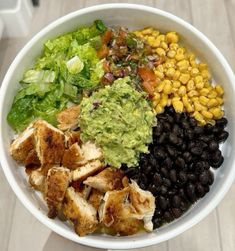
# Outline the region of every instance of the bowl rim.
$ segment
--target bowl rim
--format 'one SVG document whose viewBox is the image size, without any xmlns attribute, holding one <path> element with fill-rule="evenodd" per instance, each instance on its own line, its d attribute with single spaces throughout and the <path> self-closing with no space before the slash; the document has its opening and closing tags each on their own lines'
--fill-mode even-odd
<svg viewBox="0 0 235 251">
<path fill-rule="evenodd" d="M 0 159 L 0 163 L 8 182 L 16 195 L 21 202 L 27 209 L 33 215 L 42 223 L 50 229 L 60 235 L 80 244 L 98 248 L 111 249 L 122 249 L 139 248 L 153 245 L 170 239 L 182 233 L 195 225 L 204 218 L 218 205 L 231 186 L 235 177 L 235 172 L 231 171 L 235 169 L 234 160 L 231 166 L 230 175 L 228 175 L 226 180 L 211 200 L 200 212 L 182 224 L 171 230 L 158 236 L 158 235 L 142 240 L 130 240 L 127 242 L 113 241 L 114 238 L 110 238 L 105 241 L 101 239 L 92 238 L 92 236 L 80 237 L 71 232 L 50 219 L 39 210 L 27 197 L 15 179 L 13 174 L 10 170 L 8 162 L 5 154 Z M 54 28 L 60 25 L 64 22 L 78 15 L 105 9 L 132 9 L 149 12 L 162 16 L 163 16 L 176 22 L 185 28 L 192 31 L 197 36 L 206 44 L 208 45 L 216 57 L 221 62 L 230 82 L 235 82 L 233 72 L 227 61 L 222 54 L 210 40 L 202 33 L 190 24 L 178 17 L 170 13 L 156 8 L 138 4 L 118 3 L 113 3 L 109 4 L 102 4 L 77 10 L 59 18 L 48 25 L 30 39 L 17 55 L 11 64 L 3 80 L 0 92 L 0 120 L 3 124 L 6 118 L 3 115 L 3 104 L 11 77 L 15 69 L 30 47 L 32 46 L 41 38 Z M 2 125 L 0 131 L 0 152 L 4 153 L 4 148 Z M 123 238 L 119 238 L 118 240 L 123 240 Z M 231 87 L 235 90 L 234 86 Z"/>
</svg>

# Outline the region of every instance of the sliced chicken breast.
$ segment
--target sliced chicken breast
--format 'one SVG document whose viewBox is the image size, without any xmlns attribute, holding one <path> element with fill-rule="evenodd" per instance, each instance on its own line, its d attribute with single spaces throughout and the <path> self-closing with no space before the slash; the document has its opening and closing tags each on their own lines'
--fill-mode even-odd
<svg viewBox="0 0 235 251">
<path fill-rule="evenodd" d="M 69 148 L 75 143 L 80 143 L 80 131 L 67 131 L 65 132 L 66 140 L 66 144 L 67 148 Z"/>
<path fill-rule="evenodd" d="M 98 175 L 88 177 L 84 182 L 84 184 L 88 185 L 94 188 L 103 192 L 105 192 L 113 190 L 119 190 L 123 188 L 123 185 L 122 180 L 124 176 L 124 174 L 122 170 L 113 168 L 106 168 L 106 169 L 97 174 Z"/>
<path fill-rule="evenodd" d="M 15 160 L 21 163 L 23 163 L 27 157 L 29 152 L 34 148 L 34 131 L 33 124 L 30 124 L 13 142 L 10 147 L 10 153 Z"/>
<path fill-rule="evenodd" d="M 97 159 L 101 159 L 102 157 L 102 153 L 100 148 L 99 148 L 93 143 L 89 141 L 85 143 L 82 146 L 82 150 L 84 158 L 87 161 L 89 161 Z"/>
<path fill-rule="evenodd" d="M 65 148 L 65 136 L 62 131 L 59 130 L 51 125 L 45 121 L 41 120 L 38 120 L 34 125 L 35 129 L 35 133 L 36 151 L 39 159 L 42 165 L 53 164 L 59 164 L 61 163 Z"/>
<path fill-rule="evenodd" d="M 45 197 L 49 210 L 48 217 L 52 218 L 56 217 L 58 212 L 61 208 L 62 202 L 64 198 L 65 194 L 66 191 L 69 185 L 70 179 L 71 181 L 70 171 L 69 169 L 62 167 L 53 167 L 51 168 L 50 168 L 47 174 L 45 188 Z"/>
<path fill-rule="evenodd" d="M 57 121 L 59 122 L 58 127 L 59 129 L 63 131 L 76 129 L 77 125 L 78 127 L 78 122 L 80 111 L 80 106 L 72 106 L 64 110 L 57 114 Z"/>
<path fill-rule="evenodd" d="M 97 212 L 94 207 L 83 198 L 79 193 L 75 192 L 74 188 L 70 187 L 66 190 L 65 201 L 63 205 L 63 211 L 65 216 L 74 224 L 75 232 L 80 236 L 84 236 L 95 231 L 97 227 L 98 223 L 97 216 Z"/>
<path fill-rule="evenodd" d="M 29 176 L 29 182 L 31 186 L 35 189 L 39 191 L 44 192 L 45 186 L 45 177 L 43 173 L 41 168 L 39 168 L 37 169 L 32 171 Z"/>
<path fill-rule="evenodd" d="M 72 180 L 76 181 L 77 180 L 84 180 L 88 177 L 92 175 L 93 175 L 99 171 L 101 171 L 103 169 L 103 165 L 101 161 L 100 160 L 97 160 L 90 162 L 86 164 L 85 165 L 80 167 L 75 170 L 72 171 Z"/>
<path fill-rule="evenodd" d="M 99 208 L 101 203 L 104 196 L 104 193 L 96 189 L 92 189 L 90 194 L 89 197 L 88 201 L 97 211 Z"/>
<path fill-rule="evenodd" d="M 41 164 L 36 151 L 34 147 L 33 149 L 29 151 L 27 156 L 24 161 L 24 164 L 26 168 L 31 167 L 40 167 Z"/>
</svg>

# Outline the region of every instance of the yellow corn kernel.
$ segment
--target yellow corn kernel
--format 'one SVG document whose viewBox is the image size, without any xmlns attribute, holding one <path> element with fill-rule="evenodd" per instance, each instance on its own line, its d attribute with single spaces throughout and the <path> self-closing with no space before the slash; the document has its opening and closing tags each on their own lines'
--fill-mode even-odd
<svg viewBox="0 0 235 251">
<path fill-rule="evenodd" d="M 185 106 L 189 104 L 189 101 L 187 95 L 185 95 L 182 97 L 182 101 Z"/>
<path fill-rule="evenodd" d="M 156 93 L 158 92 L 154 93 L 153 101 L 154 100 L 155 101 L 156 100 L 160 100 L 161 96 L 160 93 Z"/>
<path fill-rule="evenodd" d="M 155 39 L 151 45 L 151 46 L 155 48 L 159 47 L 161 42 L 160 41 L 159 39 Z"/>
<path fill-rule="evenodd" d="M 211 108 L 217 106 L 218 105 L 218 101 L 214 98 L 213 98 L 209 100 L 207 104 L 207 107 Z"/>
<path fill-rule="evenodd" d="M 176 70 L 173 77 L 173 80 L 178 80 L 180 76 L 180 71 Z"/>
<path fill-rule="evenodd" d="M 166 54 L 165 50 L 159 47 L 156 49 L 156 53 L 160 56 L 165 56 Z"/>
<path fill-rule="evenodd" d="M 175 69 L 173 67 L 169 67 L 171 68 L 168 68 L 165 74 L 167 77 L 172 78 L 173 78 L 173 77 L 175 73 Z"/>
<path fill-rule="evenodd" d="M 168 46 L 166 42 L 161 42 L 160 47 L 164 49 L 166 51 L 168 48 Z"/>
<path fill-rule="evenodd" d="M 189 99 L 193 102 L 200 100 L 199 99 L 199 97 L 198 96 L 194 96 Z"/>
<path fill-rule="evenodd" d="M 192 90 L 188 92 L 188 96 L 191 97 L 198 96 L 199 94 L 196 90 Z"/>
<path fill-rule="evenodd" d="M 179 99 L 178 101 L 176 100 L 173 101 L 172 99 L 172 104 L 175 110 L 175 111 L 180 113 L 183 112 L 183 108 L 184 108 L 183 104 Z"/>
<path fill-rule="evenodd" d="M 204 79 L 204 87 L 209 88 L 210 88 L 211 91 L 212 89 L 212 87 L 210 82 L 209 81 L 205 81 Z"/>
<path fill-rule="evenodd" d="M 212 108 L 209 110 L 213 115 L 215 119 L 219 119 L 223 117 L 224 113 L 221 109 L 222 108 L 217 107 L 216 108 Z"/>
<path fill-rule="evenodd" d="M 172 99 L 168 99 L 167 104 L 167 106 L 171 106 L 172 101 L 170 100 Z"/>
<path fill-rule="evenodd" d="M 164 77 L 164 73 L 159 71 L 157 71 L 155 70 L 154 72 L 157 77 L 162 80 Z"/>
<path fill-rule="evenodd" d="M 195 60 L 196 58 L 195 54 L 191 53 L 188 53 L 188 59 L 191 60 Z"/>
<path fill-rule="evenodd" d="M 198 90 L 199 88 L 199 90 L 203 88 L 204 86 L 204 82 L 198 82 L 200 83 L 196 83 L 196 85 L 195 85 Z"/>
<path fill-rule="evenodd" d="M 222 96 L 224 93 L 223 87 L 221 85 L 217 84 L 215 87 L 215 91 L 216 91 L 218 95 Z"/>
<path fill-rule="evenodd" d="M 174 96 L 172 99 L 172 103 L 176 101 L 180 101 L 180 97 L 178 97 Z"/>
<path fill-rule="evenodd" d="M 217 96 L 217 92 L 215 91 L 210 91 L 209 95 L 208 93 L 208 98 L 216 98 Z"/>
<path fill-rule="evenodd" d="M 223 105 L 224 102 L 222 98 L 218 97 L 216 97 L 216 101 L 217 100 L 219 105 Z"/>
<path fill-rule="evenodd" d="M 202 120 L 204 121 L 200 121 L 199 124 L 198 122 L 199 126 L 203 126 L 207 124 L 206 120 Z"/>
<path fill-rule="evenodd" d="M 204 96 L 200 96 L 199 98 L 199 102 L 203 105 L 206 106 L 209 100 L 208 98 Z"/>
<path fill-rule="evenodd" d="M 169 46 L 170 49 L 173 50 L 177 51 L 178 47 L 179 49 L 179 44 L 177 43 L 171 43 Z"/>
<path fill-rule="evenodd" d="M 198 68 L 200 71 L 207 70 L 208 67 L 207 66 L 205 63 L 199 63 L 198 66 Z"/>
<path fill-rule="evenodd" d="M 181 85 L 179 81 L 173 81 L 173 87 L 175 88 L 179 88 Z"/>
<path fill-rule="evenodd" d="M 185 106 L 186 110 L 188 113 L 192 113 L 194 110 L 191 104 L 189 103 L 186 105 Z"/>
<path fill-rule="evenodd" d="M 177 32 L 168 32 L 166 35 L 166 39 L 168 43 L 177 43 L 179 40 L 179 38 L 177 34 L 175 33 Z"/>
<path fill-rule="evenodd" d="M 165 82 L 163 81 L 161 82 L 160 83 L 156 88 L 157 93 L 158 92 L 162 92 L 164 88 L 165 84 Z"/>
<path fill-rule="evenodd" d="M 186 84 L 190 79 L 190 75 L 186 73 L 182 73 L 179 78 L 179 80 L 182 84 Z"/>
<path fill-rule="evenodd" d="M 162 64 L 161 64 L 159 65 L 158 65 L 156 69 L 161 72 L 164 72 L 164 68 Z"/>
<path fill-rule="evenodd" d="M 213 114 L 211 112 L 204 110 L 202 110 L 201 113 L 206 119 L 212 119 L 213 118 Z"/>
<path fill-rule="evenodd" d="M 188 81 L 187 86 L 187 91 L 190 91 L 195 89 L 195 84 L 193 80 L 192 79 Z"/>
<path fill-rule="evenodd" d="M 163 93 L 168 95 L 169 94 L 172 92 L 172 87 L 171 83 L 166 82 L 163 90 Z"/>
<path fill-rule="evenodd" d="M 185 86 L 181 86 L 178 91 L 179 96 L 184 96 L 186 93 L 186 87 Z"/>
<path fill-rule="evenodd" d="M 169 50 L 167 54 L 168 57 L 170 58 L 174 58 L 176 54 L 176 51 L 172 50 Z"/>
<path fill-rule="evenodd" d="M 145 35 L 149 35 L 153 32 L 153 28 L 149 27 L 150 28 L 144 28 L 146 29 L 142 30 L 142 34 Z"/>
<path fill-rule="evenodd" d="M 158 37 L 158 38 L 161 42 L 166 41 L 166 36 L 162 34 L 161 33 Z"/>
<path fill-rule="evenodd" d="M 163 98 L 161 99 L 159 104 L 164 108 L 167 104 L 168 100 L 169 99 L 165 97 L 161 97 Z"/>
<path fill-rule="evenodd" d="M 214 121 L 216 120 L 211 119 L 206 121 L 208 122 L 206 123 L 213 125 L 214 126 L 216 122 Z"/>
<path fill-rule="evenodd" d="M 183 60 L 185 58 L 184 54 L 176 53 L 175 58 L 177 61 Z"/>
<path fill-rule="evenodd" d="M 154 110 L 156 110 L 154 111 L 158 114 L 160 114 L 164 112 L 164 108 L 160 105 L 157 105 Z"/>
<path fill-rule="evenodd" d="M 194 107 L 195 111 L 198 111 L 207 110 L 197 101 L 194 102 Z"/>
<path fill-rule="evenodd" d="M 175 96 L 178 96 L 177 91 L 178 93 L 178 88 L 172 87 L 172 94 L 173 92 Z"/>
<path fill-rule="evenodd" d="M 177 67 L 178 67 L 180 71 L 186 71 L 188 69 L 189 65 L 189 61 L 184 59 L 185 60 L 182 60 L 177 63 Z"/>
<path fill-rule="evenodd" d="M 166 68 L 173 68 L 175 67 L 175 65 L 174 61 L 170 60 L 167 60 L 164 65 Z M 166 70 L 167 70 L 168 69 L 166 69 Z"/>
<path fill-rule="evenodd" d="M 199 122 L 204 123 L 205 121 L 202 115 L 197 111 L 196 110 L 193 114 L 193 117 Z"/>
<path fill-rule="evenodd" d="M 211 75 L 209 71 L 207 70 L 203 70 L 202 69 L 201 74 L 204 79 L 211 79 Z"/>
<path fill-rule="evenodd" d="M 203 82 L 203 77 L 200 75 L 196 76 L 194 79 L 196 84 L 197 83 Z"/>
<path fill-rule="evenodd" d="M 156 30 L 155 29 L 152 33 L 153 36 L 157 37 L 160 33 L 160 32 Z"/>
<path fill-rule="evenodd" d="M 155 107 L 159 104 L 160 100 L 161 99 L 157 100 L 153 100 L 153 107 Z"/>
<path fill-rule="evenodd" d="M 147 43 L 151 46 L 152 46 L 155 40 L 156 39 L 152 36 L 149 36 L 147 39 Z"/>
<path fill-rule="evenodd" d="M 181 47 L 180 46 L 177 50 L 177 53 L 180 54 L 184 54 L 185 52 L 185 48 Z"/>
<path fill-rule="evenodd" d="M 191 75 L 194 77 L 198 75 L 199 73 L 199 72 L 198 68 L 194 67 L 193 67 L 191 71 Z"/>
<path fill-rule="evenodd" d="M 207 96 L 209 94 L 210 90 L 206 88 L 204 88 L 199 91 L 200 95 L 205 96 Z"/>
</svg>

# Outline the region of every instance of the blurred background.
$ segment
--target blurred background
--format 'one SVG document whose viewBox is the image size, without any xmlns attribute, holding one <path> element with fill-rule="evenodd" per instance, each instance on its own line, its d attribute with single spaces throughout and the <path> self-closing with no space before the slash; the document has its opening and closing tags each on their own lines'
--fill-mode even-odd
<svg viewBox="0 0 235 251">
<path fill-rule="evenodd" d="M 107 0 L 0 0 L 0 84 L 11 62 L 22 47 L 39 31 L 48 24 L 60 17 L 68 13 L 86 7 L 106 3 L 124 2 L 142 4 L 158 8 L 172 13 L 178 16 L 192 24 L 210 38 L 227 59 L 235 72 L 235 0 L 131 0 L 127 1 Z M 2 170 L 0 170 L 0 186 L 1 190 L 0 197 L 0 251 L 32 251 L 50 251 L 54 250 L 58 251 L 67 250 L 71 251 L 88 250 L 96 250 L 77 245 L 53 233 L 34 218 L 15 197 L 4 176 Z M 229 192 L 218 208 L 213 211 L 210 215 L 196 226 L 177 237 L 169 241 L 153 247 L 142 249 L 140 250 L 153 251 L 231 251 L 235 250 L 235 216 L 234 212 L 235 202 L 235 184 Z"/>
</svg>

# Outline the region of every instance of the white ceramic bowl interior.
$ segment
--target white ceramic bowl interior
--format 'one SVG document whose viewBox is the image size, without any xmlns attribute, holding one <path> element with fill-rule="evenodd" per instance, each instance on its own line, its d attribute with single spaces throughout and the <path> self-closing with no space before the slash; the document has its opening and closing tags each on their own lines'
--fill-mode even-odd
<svg viewBox="0 0 235 251">
<path fill-rule="evenodd" d="M 159 243 L 169 239 L 181 233 L 196 224 L 214 209 L 226 193 L 233 182 L 235 170 L 233 149 L 235 148 L 235 135 L 233 131 L 235 118 L 235 114 L 233 110 L 235 106 L 235 93 L 233 72 L 222 55 L 214 45 L 201 33 L 189 24 L 173 15 L 163 11 L 145 6 L 126 4 L 109 4 L 96 6 L 76 11 L 65 16 L 57 20 L 45 28 L 29 41 L 17 56 L 11 65 L 6 75 L 2 84 L 0 96 L 0 119 L 1 123 L 0 132 L 0 142 L 1 164 L 9 183 L 17 196 L 29 211 L 41 222 L 57 233 L 69 239 L 82 244 L 94 247 L 114 249 L 124 249 L 142 247 Z M 210 67 L 215 80 L 223 85 L 225 92 L 225 110 L 229 123 L 227 128 L 230 134 L 229 138 L 223 146 L 224 162 L 222 167 L 216 171 L 215 181 L 211 188 L 210 192 L 202 199 L 195 204 L 190 210 L 177 220 L 160 228 L 149 234 L 143 233 L 128 237 L 115 237 L 95 234 L 84 237 L 78 237 L 71 226 L 59 220 L 52 220 L 47 217 L 47 209 L 41 197 L 28 186 L 27 179 L 24 173 L 24 169 L 19 167 L 9 154 L 9 146 L 12 139 L 13 133 L 6 120 L 7 113 L 9 112 L 15 93 L 19 87 L 18 82 L 21 78 L 25 70 L 32 65 L 36 56 L 40 55 L 43 47 L 43 43 L 48 39 L 73 30 L 81 26 L 90 24 L 97 19 L 102 19 L 108 25 L 114 26 L 121 25 L 134 29 L 139 29 L 147 26 L 151 26 L 164 31 L 178 31 L 182 40 L 188 47 L 208 63 Z"/>
</svg>

